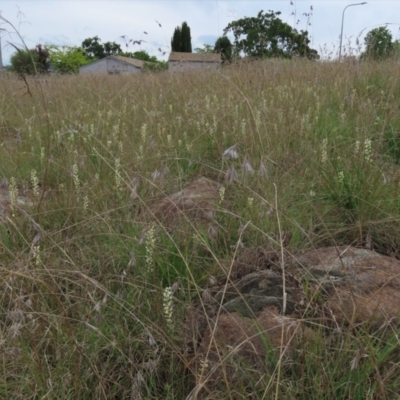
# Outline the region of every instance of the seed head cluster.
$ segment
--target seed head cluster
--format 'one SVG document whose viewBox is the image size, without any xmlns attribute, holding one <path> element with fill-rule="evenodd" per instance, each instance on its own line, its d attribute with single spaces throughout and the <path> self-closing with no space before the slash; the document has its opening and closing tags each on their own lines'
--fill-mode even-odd
<svg viewBox="0 0 400 400">
<path fill-rule="evenodd" d="M 151 226 L 148 230 L 146 234 L 145 249 L 145 261 L 146 269 L 148 273 L 152 272 L 153 268 L 154 258 L 154 253 L 156 241 L 155 235 L 155 231 L 154 226 Z"/>
<path fill-rule="evenodd" d="M 173 291 L 171 287 L 168 287 L 164 289 L 163 294 L 163 306 L 164 316 L 169 330 L 172 331 L 173 329 Z"/>
</svg>

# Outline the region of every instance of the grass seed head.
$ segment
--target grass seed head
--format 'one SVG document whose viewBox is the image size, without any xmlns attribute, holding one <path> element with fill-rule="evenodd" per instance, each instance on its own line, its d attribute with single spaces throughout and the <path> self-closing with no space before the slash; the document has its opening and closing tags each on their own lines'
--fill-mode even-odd
<svg viewBox="0 0 400 400">
<path fill-rule="evenodd" d="M 79 175 L 79 169 L 77 164 L 74 164 L 72 168 L 73 181 L 75 186 L 76 191 L 78 191 L 79 192 L 81 187 Z"/>
<path fill-rule="evenodd" d="M 139 186 L 139 182 L 140 182 L 138 177 L 136 176 L 134 176 L 131 180 L 131 188 L 130 199 L 133 200 L 137 198 L 138 196 L 137 190 Z"/>
<path fill-rule="evenodd" d="M 174 326 L 173 323 L 173 291 L 171 287 L 168 287 L 164 289 L 163 294 L 163 304 L 164 316 L 169 330 L 172 331 Z"/>
<path fill-rule="evenodd" d="M 243 173 L 246 174 L 254 175 L 254 171 L 255 172 L 251 164 L 248 160 L 246 156 L 243 161 L 242 168 Z"/>
<path fill-rule="evenodd" d="M 222 155 L 223 160 L 228 159 L 236 159 L 238 158 L 238 154 L 236 150 L 237 143 L 224 151 L 223 156 Z"/>
<path fill-rule="evenodd" d="M 321 161 L 324 165 L 327 161 L 327 148 L 328 140 L 325 138 L 322 143 L 321 148 Z"/>
<path fill-rule="evenodd" d="M 268 175 L 267 168 L 263 162 L 262 160 L 261 160 L 259 168 L 257 173 L 259 177 L 267 177 Z"/>
<path fill-rule="evenodd" d="M 162 176 L 161 172 L 157 169 L 151 174 L 151 177 L 153 182 L 162 177 Z"/>
<path fill-rule="evenodd" d="M 237 179 L 238 176 L 233 164 L 231 164 L 227 171 L 225 175 L 225 180 L 227 184 L 230 184 Z"/>
<path fill-rule="evenodd" d="M 370 163 L 372 161 L 371 157 L 372 153 L 372 143 L 370 139 L 366 139 L 364 142 L 364 155 L 366 162 Z"/>
</svg>

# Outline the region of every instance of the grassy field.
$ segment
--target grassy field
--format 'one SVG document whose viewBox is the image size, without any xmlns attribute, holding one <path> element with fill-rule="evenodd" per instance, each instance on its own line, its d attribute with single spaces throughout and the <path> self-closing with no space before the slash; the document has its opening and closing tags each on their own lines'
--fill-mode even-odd
<svg viewBox="0 0 400 400">
<path fill-rule="evenodd" d="M 203 378 L 189 364 L 182 339 L 184 309 L 197 297 L 212 276 L 221 277 L 224 273 L 222 266 L 231 263 L 240 242 L 244 247 L 261 245 L 270 239 L 278 245 L 283 231 L 291 231 L 290 251 L 333 245 L 371 246 L 381 253 L 400 258 L 400 194 L 400 65 L 390 62 L 362 65 L 295 61 L 266 61 L 192 74 L 153 74 L 98 77 L 54 76 L 24 81 L 8 75 L 0 76 L 0 189 L 9 201 L 0 221 L 0 399 L 184 399 Z M 374 334 L 349 326 L 327 340 L 325 330 L 315 328 L 314 340 L 299 344 L 294 356 L 282 363 L 279 352 L 266 348 L 266 369 L 259 372 L 241 365 L 242 377 L 233 384 L 225 378 L 212 390 L 201 390 L 199 399 L 394 399 L 400 396 L 400 351 L 398 335 L 388 327 Z M 154 218 L 153 205 L 203 175 L 224 185 L 218 206 L 205 226 L 182 221 L 173 231 Z M 370 355 L 355 367 L 350 365 L 362 348 Z"/>
</svg>

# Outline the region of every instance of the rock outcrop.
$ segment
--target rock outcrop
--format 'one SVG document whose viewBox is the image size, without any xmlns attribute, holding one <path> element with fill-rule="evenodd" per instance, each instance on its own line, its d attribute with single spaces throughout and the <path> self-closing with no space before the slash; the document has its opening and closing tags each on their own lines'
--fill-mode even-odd
<svg viewBox="0 0 400 400">
<path fill-rule="evenodd" d="M 332 332 L 339 333 L 346 327 L 350 328 L 362 325 L 373 329 L 389 322 L 397 323 L 400 312 L 400 261 L 369 250 L 347 246 L 312 249 L 295 254 L 288 253 L 287 248 L 290 238 L 290 233 L 282 241 L 284 260 L 276 247 L 268 243 L 260 247 L 242 249 L 233 262 L 224 267 L 224 277 L 218 282 L 200 290 L 200 297 L 187 308 L 183 327 L 186 362 L 199 378 L 199 389 L 205 385 L 210 387 L 222 377 L 233 383 L 240 372 L 239 364 L 261 371 L 269 367 L 266 362 L 268 352 L 279 352 L 280 360 L 290 359 L 291 352 L 299 341 L 315 339 L 321 328 L 328 337 Z M 219 207 L 221 186 L 218 182 L 202 177 L 191 182 L 180 191 L 168 196 L 150 208 L 153 217 L 167 229 L 174 230 L 183 222 L 187 222 L 197 229 L 214 223 L 216 211 Z"/>
<path fill-rule="evenodd" d="M 372 327 L 379 326 L 389 321 L 395 322 L 400 314 L 400 261 L 369 250 L 351 247 L 331 247 L 308 250 L 295 255 L 286 254 L 284 264 L 269 246 L 262 248 L 246 249 L 231 266 L 224 283 L 204 289 L 200 299 L 188 308 L 184 327 L 188 355 L 195 369 L 207 375 L 208 382 L 219 377 L 222 369 L 231 371 L 234 377 L 234 365 L 238 360 L 256 368 L 264 365 L 267 351 L 280 351 L 287 356 L 298 340 L 313 335 L 313 320 L 318 321 L 314 326 L 326 326 L 328 332 L 337 331 L 348 325 L 367 324 Z M 241 271 L 238 275 L 233 271 Z"/>
<path fill-rule="evenodd" d="M 196 226 L 205 222 L 210 221 L 214 218 L 219 199 L 220 199 L 219 190 L 221 186 L 218 182 L 205 177 L 201 177 L 189 183 L 181 190 L 166 197 L 151 207 L 150 209 L 157 221 L 169 229 L 173 229 L 181 220 L 188 220 Z"/>
</svg>

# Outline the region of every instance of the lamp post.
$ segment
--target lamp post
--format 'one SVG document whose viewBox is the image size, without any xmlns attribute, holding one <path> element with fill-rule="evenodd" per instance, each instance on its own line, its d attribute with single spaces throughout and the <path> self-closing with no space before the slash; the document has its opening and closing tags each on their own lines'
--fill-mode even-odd
<svg viewBox="0 0 400 400">
<path fill-rule="evenodd" d="M 1 31 L 5 31 L 7 29 L 1 28 L 0 29 L 0 73 L 3 69 L 2 54 L 1 39 Z"/>
<path fill-rule="evenodd" d="M 343 33 L 344 17 L 345 11 L 348 7 L 353 6 L 355 6 L 367 4 L 367 2 L 361 2 L 363 3 L 359 3 L 351 4 L 345 7 L 342 14 L 342 18 L 341 33 L 340 40 L 339 57 L 339 62 L 341 59 L 342 43 L 343 37 Z"/>
</svg>

